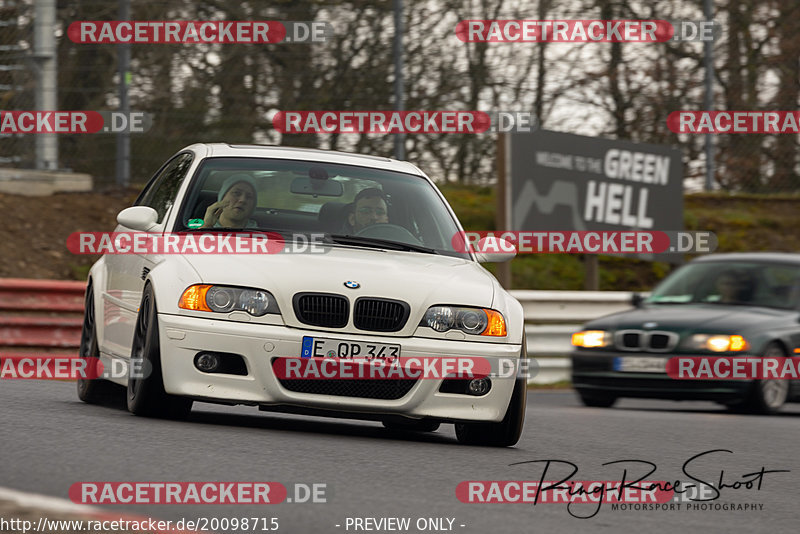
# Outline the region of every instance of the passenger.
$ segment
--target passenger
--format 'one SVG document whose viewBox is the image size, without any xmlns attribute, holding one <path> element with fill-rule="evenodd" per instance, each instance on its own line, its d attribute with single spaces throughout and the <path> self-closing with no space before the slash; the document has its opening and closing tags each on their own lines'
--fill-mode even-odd
<svg viewBox="0 0 800 534">
<path fill-rule="evenodd" d="M 206 210 L 203 224 L 201 228 L 253 228 L 258 227 L 258 223 L 250 218 L 255 209 L 257 201 L 257 193 L 256 182 L 249 175 L 240 173 L 228 177 L 223 183 L 218 194 L 218 201 L 210 205 Z"/>
<path fill-rule="evenodd" d="M 388 213 L 388 198 L 384 192 L 377 188 L 369 188 L 361 191 L 357 194 L 354 201 L 352 210 L 347 217 L 347 222 L 353 233 L 357 233 L 370 226 L 377 224 L 384 224 L 389 222 Z"/>
</svg>

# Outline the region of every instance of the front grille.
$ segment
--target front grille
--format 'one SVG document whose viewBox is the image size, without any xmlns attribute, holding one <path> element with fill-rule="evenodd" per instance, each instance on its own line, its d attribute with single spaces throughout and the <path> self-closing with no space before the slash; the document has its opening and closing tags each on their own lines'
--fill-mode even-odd
<svg viewBox="0 0 800 534">
<path fill-rule="evenodd" d="M 279 379 L 280 384 L 289 391 L 311 394 L 390 400 L 400 399 L 408 393 L 417 382 L 412 379 L 379 379 L 375 380 L 365 379 L 327 379 L 323 380 Z"/>
<path fill-rule="evenodd" d="M 408 319 L 409 313 L 409 306 L 404 302 L 394 300 L 362 297 L 356 300 L 354 308 L 354 324 L 358 329 L 371 331 L 384 332 L 394 332 L 402 329 Z"/>
<path fill-rule="evenodd" d="M 294 296 L 293 303 L 295 313 L 299 321 L 309 325 L 332 328 L 342 328 L 347 325 L 349 313 L 349 301 L 342 295 L 319 293 L 299 293 Z"/>
<path fill-rule="evenodd" d="M 679 340 L 679 336 L 676 332 L 662 331 L 650 331 L 631 329 L 616 332 L 614 338 L 616 347 L 621 350 L 628 351 L 663 352 L 668 352 L 675 348 Z"/>
<path fill-rule="evenodd" d="M 669 345 L 670 338 L 667 335 L 655 333 L 650 336 L 650 348 L 654 350 L 662 350 L 666 349 Z"/>
<path fill-rule="evenodd" d="M 622 344 L 623 348 L 638 349 L 640 348 L 640 333 L 626 333 L 621 336 Z"/>
</svg>

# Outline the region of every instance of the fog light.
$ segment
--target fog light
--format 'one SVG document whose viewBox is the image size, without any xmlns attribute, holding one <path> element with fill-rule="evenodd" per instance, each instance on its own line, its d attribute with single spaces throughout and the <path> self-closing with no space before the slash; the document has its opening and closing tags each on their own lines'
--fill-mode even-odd
<svg viewBox="0 0 800 534">
<path fill-rule="evenodd" d="M 203 372 L 210 373 L 215 372 L 219 367 L 222 359 L 217 354 L 205 352 L 198 354 L 195 358 L 195 364 L 196 368 Z"/>
<path fill-rule="evenodd" d="M 469 394 L 477 396 L 481 396 L 486 394 L 490 388 L 490 381 L 484 377 L 480 379 L 474 379 L 469 382 L 468 389 Z"/>
</svg>

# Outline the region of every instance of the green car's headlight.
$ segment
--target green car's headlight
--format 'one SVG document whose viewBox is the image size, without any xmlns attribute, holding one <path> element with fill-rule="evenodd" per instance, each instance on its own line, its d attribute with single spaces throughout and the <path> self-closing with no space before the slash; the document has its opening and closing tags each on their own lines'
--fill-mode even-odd
<svg viewBox="0 0 800 534">
<path fill-rule="evenodd" d="M 610 344 L 611 338 L 610 333 L 602 330 L 587 330 L 574 333 L 571 341 L 573 346 L 585 348 L 597 348 L 604 347 Z"/>
<path fill-rule="evenodd" d="M 714 352 L 739 352 L 749 350 L 749 344 L 743 336 L 739 335 L 728 335 L 696 334 L 688 338 L 684 344 L 685 348 L 697 350 L 706 350 Z"/>
</svg>

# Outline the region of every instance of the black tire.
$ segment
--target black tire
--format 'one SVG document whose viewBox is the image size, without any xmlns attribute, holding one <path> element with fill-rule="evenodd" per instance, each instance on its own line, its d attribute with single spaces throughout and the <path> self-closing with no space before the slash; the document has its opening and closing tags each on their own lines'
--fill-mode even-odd
<svg viewBox="0 0 800 534">
<path fill-rule="evenodd" d="M 516 379 L 514 390 L 504 418 L 500 423 L 459 423 L 455 424 L 456 435 L 460 444 L 501 447 L 514 446 L 519 440 L 524 424 L 527 396 L 527 382 L 525 378 Z"/>
<path fill-rule="evenodd" d="M 758 380 L 754 381 L 748 396 L 738 408 L 748 413 L 767 415 L 776 414 L 787 400 L 790 385 L 788 380 L 775 379 L 777 380 Z M 786 352 L 779 343 L 771 342 L 764 351 L 763 357 L 786 357 Z"/>
<path fill-rule="evenodd" d="M 419 432 L 434 432 L 440 427 L 440 423 L 438 421 L 424 420 L 408 420 L 406 421 L 393 419 L 381 421 L 384 427 L 390 430 L 396 431 Z"/>
<path fill-rule="evenodd" d="M 589 407 L 608 408 L 613 406 L 617 402 L 617 397 L 606 393 L 590 392 L 579 391 L 578 393 L 582 403 L 586 406 Z"/>
<path fill-rule="evenodd" d="M 88 360 L 85 368 L 90 377 L 100 357 L 96 331 L 95 312 L 92 283 L 90 282 L 87 288 L 85 299 L 84 315 L 79 352 L 80 358 Z M 89 404 L 105 404 L 121 398 L 122 389 L 115 384 L 99 378 L 91 379 L 77 379 L 77 393 L 80 400 Z"/>
<path fill-rule="evenodd" d="M 164 389 L 160 359 L 160 349 L 157 310 L 154 294 L 151 285 L 146 284 L 137 318 L 131 352 L 131 364 L 129 368 L 127 395 L 127 406 L 129 411 L 136 415 L 150 417 L 160 417 L 174 419 L 183 419 L 189 415 L 193 403 L 191 399 L 167 394 Z M 140 361 L 144 377 L 131 376 L 130 370 L 134 369 L 133 361 Z"/>
<path fill-rule="evenodd" d="M 521 437 L 525 419 L 527 396 L 527 378 L 523 376 L 516 379 L 512 395 L 505 415 L 502 421 L 498 423 L 456 423 L 455 428 L 457 439 L 461 444 L 500 447 L 509 447 L 515 445 Z M 523 334 L 520 361 L 527 359 L 527 349 L 526 338 Z"/>
</svg>

